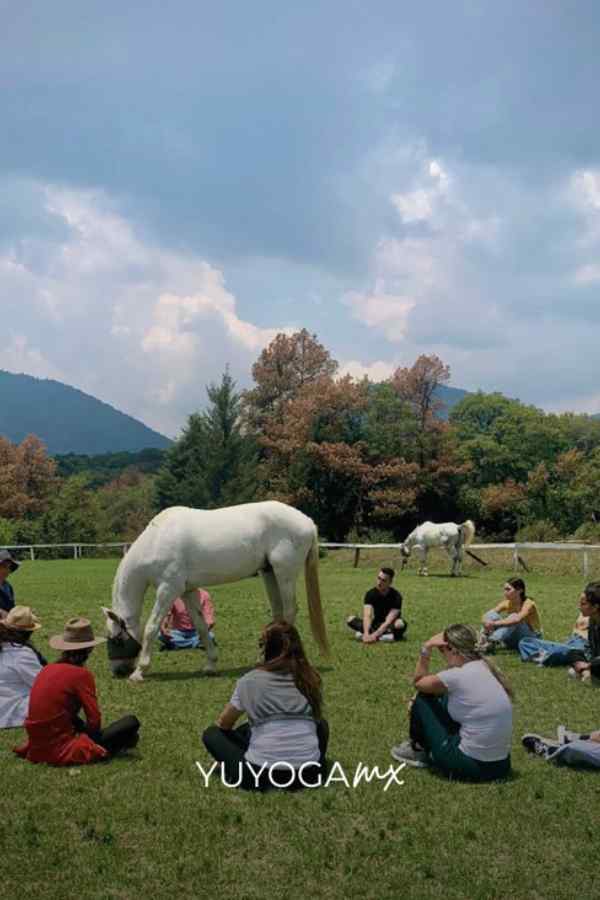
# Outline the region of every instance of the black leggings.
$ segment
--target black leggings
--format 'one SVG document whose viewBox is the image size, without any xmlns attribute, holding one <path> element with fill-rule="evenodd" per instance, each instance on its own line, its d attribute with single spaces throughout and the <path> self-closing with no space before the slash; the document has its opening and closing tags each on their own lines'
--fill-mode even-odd
<svg viewBox="0 0 600 900">
<path fill-rule="evenodd" d="M 127 715 L 99 731 L 94 732 L 88 729 L 84 722 L 77 716 L 74 723 L 77 731 L 84 732 L 113 756 L 123 750 L 131 749 L 137 745 L 139 738 L 140 721 L 134 715 Z"/>
<path fill-rule="evenodd" d="M 277 786 L 281 789 L 296 790 L 309 786 L 318 786 L 319 777 L 324 776 L 326 763 L 325 759 L 329 736 L 329 727 L 326 720 L 317 720 L 316 726 L 320 758 L 319 763 L 307 765 L 302 774 L 302 781 L 298 774 L 290 784 L 290 772 L 289 767 L 264 771 L 257 780 L 244 758 L 250 743 L 251 729 L 248 722 L 233 730 L 224 730 L 215 725 L 206 729 L 202 736 L 204 745 L 213 758 L 223 766 L 222 775 L 230 786 L 236 785 L 243 789 L 264 791 Z M 255 771 L 261 767 L 254 766 Z"/>
</svg>

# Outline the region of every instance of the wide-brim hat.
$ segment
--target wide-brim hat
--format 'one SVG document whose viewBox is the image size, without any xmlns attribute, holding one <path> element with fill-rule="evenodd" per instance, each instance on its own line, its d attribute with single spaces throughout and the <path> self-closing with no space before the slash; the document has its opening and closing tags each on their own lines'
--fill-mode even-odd
<svg viewBox="0 0 600 900">
<path fill-rule="evenodd" d="M 7 562 L 11 563 L 11 571 L 15 571 L 19 568 L 20 564 L 17 560 L 14 559 L 8 550 L 2 549 L 0 552 L 0 564 Z"/>
<path fill-rule="evenodd" d="M 2 625 L 6 628 L 14 630 L 34 632 L 42 627 L 41 622 L 28 606 L 16 605 L 7 614 L 2 620 Z"/>
<path fill-rule="evenodd" d="M 66 622 L 64 628 L 62 635 L 55 635 L 49 639 L 50 646 L 54 649 L 67 651 L 91 648 L 105 642 L 107 638 L 95 638 L 90 621 L 84 618 L 74 617 Z"/>
</svg>

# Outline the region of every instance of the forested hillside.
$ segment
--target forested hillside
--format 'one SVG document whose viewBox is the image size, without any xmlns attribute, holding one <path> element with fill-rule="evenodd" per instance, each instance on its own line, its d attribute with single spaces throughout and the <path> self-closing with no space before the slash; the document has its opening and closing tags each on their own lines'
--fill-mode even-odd
<svg viewBox="0 0 600 900">
<path fill-rule="evenodd" d="M 252 368 L 252 388 L 239 392 L 227 370 L 218 384 L 207 385 L 207 409 L 192 412 L 180 437 L 169 449 L 87 456 L 69 454 L 52 459 L 35 436 L 16 443 L 0 437 L 0 544 L 40 542 L 133 540 L 158 510 L 175 505 L 211 508 L 265 499 L 279 499 L 304 511 L 316 521 L 322 540 L 401 541 L 418 522 L 475 520 L 478 538 L 540 540 L 571 537 L 600 539 L 600 420 L 584 415 L 549 413 L 498 393 L 464 393 L 447 388 L 451 370 L 436 355 L 421 355 L 411 366 L 399 367 L 389 380 L 378 384 L 339 375 L 337 363 L 315 337 L 304 330 L 291 335 L 279 334 L 262 352 Z"/>
<path fill-rule="evenodd" d="M 85 393 L 58 381 L 0 371 L 0 434 L 14 443 L 20 443 L 28 434 L 33 434 L 43 441 L 51 455 L 71 453 L 84 454 L 99 454 L 120 451 L 137 451 L 147 448 L 167 448 L 171 443 L 169 439 L 129 416 Z"/>
</svg>

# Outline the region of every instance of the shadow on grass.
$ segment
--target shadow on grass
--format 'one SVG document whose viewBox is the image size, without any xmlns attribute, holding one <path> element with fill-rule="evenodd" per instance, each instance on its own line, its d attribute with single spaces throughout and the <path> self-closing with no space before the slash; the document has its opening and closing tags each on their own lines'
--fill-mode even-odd
<svg viewBox="0 0 600 900">
<path fill-rule="evenodd" d="M 156 681 L 173 682 L 190 680 L 195 679 L 208 679 L 212 680 L 222 678 L 239 678 L 250 671 L 255 667 L 250 665 L 241 667 L 219 670 L 212 674 L 208 674 L 201 671 L 187 672 L 153 673 L 149 673 L 144 676 L 144 681 Z"/>
<path fill-rule="evenodd" d="M 508 777 L 496 779 L 492 781 L 480 781 L 472 779 L 446 775 L 440 769 L 430 766 L 427 770 L 429 777 L 445 783 L 456 782 L 463 784 L 486 786 L 493 785 L 509 785 L 518 782 L 523 776 L 519 770 L 512 769 Z"/>
</svg>

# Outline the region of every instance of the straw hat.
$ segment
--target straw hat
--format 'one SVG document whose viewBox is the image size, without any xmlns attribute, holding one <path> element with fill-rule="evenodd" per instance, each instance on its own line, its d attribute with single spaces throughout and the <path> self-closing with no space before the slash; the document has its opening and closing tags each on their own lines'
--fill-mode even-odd
<svg viewBox="0 0 600 900">
<path fill-rule="evenodd" d="M 14 630 L 33 632 L 41 628 L 41 622 L 28 606 L 15 605 L 2 620 L 2 625 L 6 628 Z"/>
<path fill-rule="evenodd" d="M 53 649 L 62 650 L 75 650 L 89 648 L 93 647 L 105 642 L 107 638 L 99 638 L 95 639 L 92 627 L 90 621 L 84 618 L 75 617 L 68 620 L 65 624 L 62 635 L 55 635 L 49 639 L 49 644 Z"/>
</svg>

